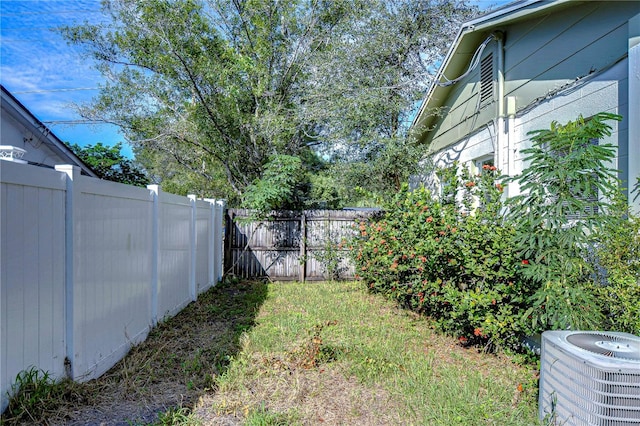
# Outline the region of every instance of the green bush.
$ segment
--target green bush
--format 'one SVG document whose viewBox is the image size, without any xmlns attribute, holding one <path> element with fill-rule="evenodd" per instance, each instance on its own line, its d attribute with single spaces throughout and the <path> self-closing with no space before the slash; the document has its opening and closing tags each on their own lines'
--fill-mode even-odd
<svg viewBox="0 0 640 426">
<path fill-rule="evenodd" d="M 456 166 L 439 172 L 442 181 L 446 183 L 443 197 L 437 198 L 424 188 L 413 191 L 402 190 L 382 217 L 359 225 L 358 248 L 354 261 L 359 275 L 371 291 L 385 294 L 406 307 L 433 317 L 440 328 L 458 336 L 465 342 L 515 347 L 522 333 L 520 317 L 532 292 L 531 282 L 521 277 L 522 260 L 513 250 L 514 229 L 503 222 L 501 198 L 502 186 L 497 180 L 498 174 L 494 167 L 486 167 L 480 174 L 473 176 Z"/>
<path fill-rule="evenodd" d="M 553 122 L 550 129 L 532 132 L 532 147 L 523 151 L 529 165 L 522 174 L 506 181 L 518 183 L 523 193 L 502 203 L 502 182 L 495 167 L 485 165 L 480 174 L 471 175 L 466 168 L 453 167 L 436 171 L 444 188 L 437 198 L 424 188 L 409 192 L 406 187 L 377 219 L 360 223 L 354 259 L 358 273 L 370 291 L 382 293 L 396 300 L 403 306 L 431 316 L 442 330 L 458 335 L 462 341 L 471 344 L 519 348 L 522 337 L 551 329 L 606 329 L 640 334 L 640 219 L 631 217 L 614 169 L 610 166 L 615 154 L 615 146 L 593 142 L 611 134 L 611 128 L 605 121 L 621 119 L 616 115 L 601 113 L 587 119 L 580 118 L 563 125 Z"/>
<path fill-rule="evenodd" d="M 598 308 L 597 296 L 588 284 L 595 271 L 589 260 L 589 249 L 597 245 L 596 237 L 610 219 L 608 201 L 616 197 L 619 192 L 617 173 L 610 165 L 615 157 L 616 146 L 599 142 L 603 137 L 611 135 L 611 126 L 605 121 L 620 120 L 620 116 L 607 113 L 600 113 L 588 119 L 580 117 L 563 125 L 556 122 L 551 123 L 550 129 L 530 132 L 532 147 L 522 151 L 528 166 L 512 180 L 519 182 L 522 194 L 508 200 L 509 209 L 508 220 L 513 223 L 517 232 L 515 242 L 517 249 L 529 262 L 524 274 L 538 283 L 538 289 L 532 299 L 527 315 L 533 317 L 530 324 L 532 332 L 553 329 L 599 329 L 603 322 L 602 310 Z"/>
<path fill-rule="evenodd" d="M 640 218 L 632 216 L 629 211 L 627 201 L 624 197 L 616 197 L 614 201 L 609 218 L 597 237 L 598 244 L 595 250 L 594 265 L 596 272 L 593 276 L 593 291 L 599 302 L 605 317 L 604 329 L 627 332 L 640 336 Z"/>
</svg>

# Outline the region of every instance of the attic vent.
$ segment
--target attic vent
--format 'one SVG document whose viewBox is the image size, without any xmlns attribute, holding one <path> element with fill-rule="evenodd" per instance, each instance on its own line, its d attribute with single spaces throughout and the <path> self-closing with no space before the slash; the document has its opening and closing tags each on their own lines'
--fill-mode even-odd
<svg viewBox="0 0 640 426">
<path fill-rule="evenodd" d="M 480 66 L 480 106 L 485 104 L 492 101 L 494 96 L 493 71 L 493 54 L 491 53 L 482 59 Z"/>
</svg>

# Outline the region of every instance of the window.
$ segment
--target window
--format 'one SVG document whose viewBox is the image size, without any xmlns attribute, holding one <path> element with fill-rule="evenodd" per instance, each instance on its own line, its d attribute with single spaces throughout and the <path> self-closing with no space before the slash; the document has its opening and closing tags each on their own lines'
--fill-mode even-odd
<svg viewBox="0 0 640 426">
<path fill-rule="evenodd" d="M 571 211 L 570 206 L 566 205 L 564 207 L 568 210 L 567 214 L 567 218 L 571 220 L 578 220 L 598 213 L 598 206 L 599 192 L 596 186 L 592 186 L 588 188 L 573 188 L 572 192 L 574 193 L 575 198 L 586 204 L 583 211 Z M 591 138 L 588 143 L 592 145 L 598 145 L 600 141 L 596 138 Z M 559 154 L 560 155 L 567 155 L 565 153 Z"/>
<path fill-rule="evenodd" d="M 474 173 L 478 175 L 483 173 L 483 171 L 487 166 L 492 167 L 494 166 L 494 159 L 493 155 L 491 155 L 478 158 L 479 159 L 474 160 L 473 165 L 475 169 L 470 170 Z M 488 194 L 483 195 L 474 197 L 473 204 L 474 209 L 484 209 L 484 201 Z"/>
<path fill-rule="evenodd" d="M 579 220 L 598 213 L 598 207 L 599 193 L 596 186 L 586 184 L 586 179 L 582 179 L 575 181 L 568 180 L 564 190 L 569 192 L 569 197 L 576 201 L 576 205 L 570 201 L 563 201 L 560 206 L 565 216 L 571 221 Z M 551 156 L 558 158 L 565 157 L 570 154 L 570 148 L 564 145 L 555 149 L 545 144 L 541 146 L 549 152 Z M 591 138 L 584 144 L 594 145 L 598 145 L 600 141 L 596 138 Z M 557 196 L 549 196 L 548 204 L 558 204 L 557 200 Z"/>
<path fill-rule="evenodd" d="M 483 166 L 494 166 L 494 158 L 492 154 L 491 156 L 487 156 L 474 160 L 475 169 L 475 173 L 477 174 L 481 172 L 483 170 Z"/>
</svg>

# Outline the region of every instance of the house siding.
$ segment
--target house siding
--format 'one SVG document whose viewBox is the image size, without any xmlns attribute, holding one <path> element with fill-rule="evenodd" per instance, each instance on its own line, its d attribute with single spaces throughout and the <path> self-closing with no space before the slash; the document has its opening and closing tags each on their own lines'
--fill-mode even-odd
<svg viewBox="0 0 640 426">
<path fill-rule="evenodd" d="M 525 25 L 512 25 L 506 30 L 505 51 L 505 96 L 516 96 L 516 110 L 524 108 L 542 95 L 553 92 L 580 78 L 606 69 L 626 56 L 628 40 L 628 20 L 640 10 L 640 3 L 632 2 L 594 2 L 572 7 L 561 13 L 554 13 L 542 19 L 538 19 Z"/>
<path fill-rule="evenodd" d="M 568 90 L 538 104 L 533 108 L 511 120 L 509 124 L 513 128 L 510 132 L 511 142 L 506 148 L 507 152 L 500 158 L 504 159 L 499 166 L 504 171 L 511 175 L 521 173 L 526 166 L 522 150 L 531 147 L 531 141 L 527 134 L 532 131 L 542 129 L 547 129 L 552 121 L 563 123 L 576 119 L 578 114 L 587 117 L 594 115 L 600 112 L 607 112 L 622 115 L 624 119 L 620 122 L 612 121 L 607 123 L 612 126 L 612 135 L 600 141 L 603 143 L 609 143 L 618 147 L 617 155 L 611 166 L 615 169 L 620 170 L 619 178 L 624 182 L 628 181 L 628 110 L 628 80 L 627 75 L 628 64 L 626 59 L 617 64 L 575 90 Z M 515 195 L 519 190 L 513 184 L 509 191 L 508 195 Z M 509 158 L 510 154 L 514 156 L 509 164 Z"/>
<path fill-rule="evenodd" d="M 501 30 L 505 34 L 504 57 L 505 82 L 503 94 L 514 98 L 517 115 L 524 115 L 539 107 L 545 108 L 542 104 L 559 92 L 566 91 L 582 79 L 594 75 L 604 74 L 626 57 L 628 48 L 629 20 L 640 12 L 640 2 L 576 2 L 565 9 L 550 9 L 546 14 L 522 19 L 504 26 L 489 29 L 484 36 L 488 36 L 492 30 Z M 463 139 L 481 130 L 497 117 L 497 106 L 496 101 L 480 109 L 478 100 L 480 75 L 478 68 L 450 91 L 443 103 L 444 116 L 434 124 L 426 139 L 430 153 L 441 152 L 444 148 L 458 144 Z M 583 102 L 584 108 L 574 103 L 568 109 L 567 119 L 573 119 L 580 113 L 586 116 L 592 114 L 587 111 L 591 105 L 597 105 L 598 112 L 615 108 L 618 95 L 614 98 L 601 98 L 594 104 Z M 483 56 L 497 52 L 497 42 L 493 41 L 486 48 Z M 556 116 L 546 119 L 542 128 L 547 128 L 551 118 L 561 122 L 567 120 Z M 619 81 L 626 80 L 626 69 L 619 68 Z M 562 95 L 557 102 L 575 102 L 573 98 Z M 618 112 L 626 115 L 626 110 Z M 574 89 L 579 92 L 585 89 Z M 553 105 L 554 110 L 560 109 Z"/>
<path fill-rule="evenodd" d="M 19 123 L 7 114 L 2 114 L 0 129 L 0 144 L 12 146 L 26 150 L 23 160 L 31 162 L 35 164 L 48 166 L 52 168 L 57 164 L 63 164 L 68 163 L 68 159 L 63 159 L 47 146 L 46 136 L 41 133 L 34 133 Z"/>
<path fill-rule="evenodd" d="M 612 127 L 612 134 L 600 143 L 610 143 L 618 147 L 617 155 L 611 167 L 620 170 L 619 178 L 624 182 L 628 181 L 628 129 L 629 121 L 626 117 L 629 103 L 628 94 L 628 60 L 623 60 L 608 70 L 594 77 L 575 90 L 568 90 L 539 103 L 534 107 L 510 119 L 507 126 L 508 142 L 498 157 L 501 162 L 496 166 L 506 174 L 513 175 L 521 173 L 526 166 L 522 150 L 531 147 L 531 141 L 528 135 L 531 131 L 549 128 L 549 124 L 554 120 L 561 123 L 576 119 L 579 113 L 586 117 L 602 112 L 608 112 L 623 115 L 622 122 L 608 122 Z M 490 122 L 474 133 L 433 154 L 434 164 L 441 167 L 449 166 L 455 161 L 464 164 L 495 153 L 498 143 L 496 126 Z M 516 195 L 519 191 L 517 184 L 511 183 L 508 189 L 508 196 Z"/>
</svg>

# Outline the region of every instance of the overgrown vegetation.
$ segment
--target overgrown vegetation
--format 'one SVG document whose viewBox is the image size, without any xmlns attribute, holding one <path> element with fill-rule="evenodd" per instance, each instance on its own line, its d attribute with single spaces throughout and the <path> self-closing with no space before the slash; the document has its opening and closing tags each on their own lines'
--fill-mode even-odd
<svg viewBox="0 0 640 426">
<path fill-rule="evenodd" d="M 48 372 L 32 367 L 19 373 L 16 378 L 12 388 L 10 402 L 0 421 L 1 424 L 36 424 L 41 423 L 43 418 L 60 413 L 64 413 L 66 409 L 77 404 L 91 402 L 90 395 L 83 386 L 69 380 L 55 381 Z"/>
<path fill-rule="evenodd" d="M 272 200 L 271 209 L 288 200 L 281 196 L 290 190 L 299 209 L 321 206 L 339 207 L 368 201 L 364 194 L 387 195 L 396 191 L 400 182 L 407 179 L 422 152 L 405 135 L 411 111 L 420 100 L 460 23 L 480 13 L 477 7 L 459 0 L 294 0 L 284 1 L 262 0 L 127 0 L 102 2 L 103 20 L 97 25 L 86 24 L 61 29 L 65 38 L 92 59 L 107 81 L 90 104 L 79 107 L 80 115 L 94 121 L 116 124 L 154 182 L 159 182 L 166 190 L 228 200 L 230 207 L 256 200 L 255 209 Z M 281 170 L 274 165 L 287 156 L 299 159 L 296 172 L 291 175 L 288 161 Z M 285 176 L 273 179 L 281 171 Z"/>
<path fill-rule="evenodd" d="M 640 334 L 637 299 L 640 289 L 637 255 L 640 248 L 639 219 L 630 216 L 611 162 L 615 155 L 614 146 L 593 142 L 611 134 L 608 121 L 621 118 L 610 114 L 599 114 L 588 120 L 581 118 L 563 125 L 552 123 L 550 130 L 532 132 L 533 147 L 524 151 L 529 165 L 522 174 L 507 182 L 493 166 L 486 166 L 475 175 L 457 165 L 438 171 L 443 193 L 435 194 L 424 188 L 411 192 L 405 188 L 388 207 L 383 218 L 360 224 L 355 255 L 357 271 L 370 291 L 385 294 L 407 307 L 432 316 L 439 328 L 457 336 L 465 343 L 519 350 L 522 337 L 550 329 L 606 329 Z M 505 187 L 517 182 L 525 192 L 504 202 L 501 195 Z"/>
</svg>

